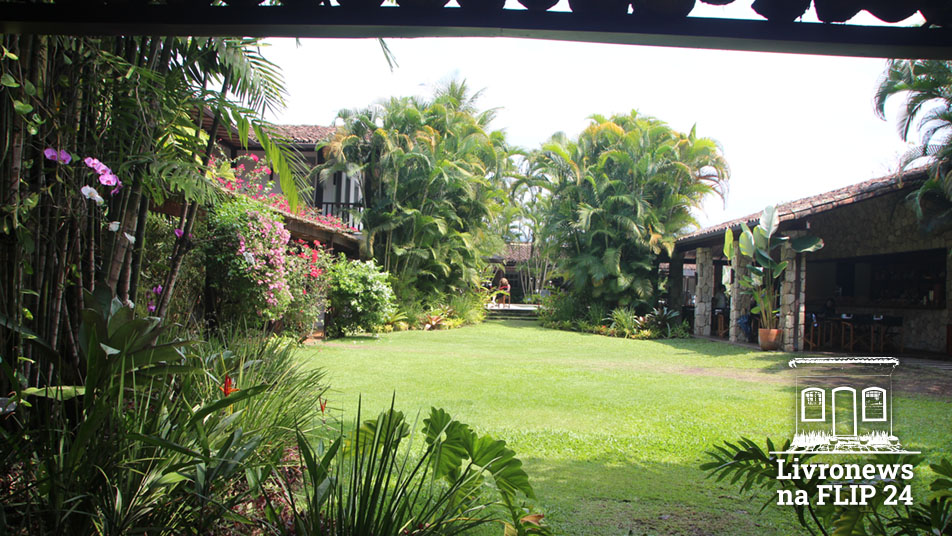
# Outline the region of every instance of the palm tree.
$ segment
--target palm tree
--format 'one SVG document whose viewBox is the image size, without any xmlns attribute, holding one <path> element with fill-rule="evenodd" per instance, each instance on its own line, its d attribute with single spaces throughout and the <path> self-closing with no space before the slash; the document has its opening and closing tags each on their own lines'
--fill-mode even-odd
<svg viewBox="0 0 952 536">
<path fill-rule="evenodd" d="M 492 111 L 479 112 L 475 102 L 479 93 L 471 95 L 464 82 L 451 81 L 429 100 L 414 98 L 396 98 L 364 110 L 342 111 L 339 115 L 345 124 L 330 142 L 323 145 L 328 161 L 317 169 L 323 179 L 340 170 L 363 174 L 364 207 L 360 217 L 364 227 L 365 251 L 393 275 L 400 298 L 443 294 L 468 289 L 478 284 L 483 260 L 500 240 L 487 231 L 506 200 L 502 179 L 508 164 L 508 148 L 501 133 L 487 131 L 493 116 Z"/>
<path fill-rule="evenodd" d="M 923 228 L 928 231 L 938 231 L 952 226 L 952 62 L 936 60 L 890 60 L 875 93 L 874 102 L 876 113 L 880 118 L 885 119 L 885 105 L 895 95 L 902 95 L 906 98 L 896 123 L 902 140 L 915 143 L 901 158 L 901 168 L 905 169 L 925 161 L 929 164 L 928 179 L 917 191 L 910 195 L 910 200 Z"/>
<path fill-rule="evenodd" d="M 660 253 L 672 251 L 677 234 L 694 222 L 692 212 L 708 194 L 723 194 L 730 173 L 716 143 L 709 139 L 697 138 L 695 130 L 687 135 L 676 132 L 661 121 L 632 111 L 629 115 L 593 116 L 591 124 L 573 141 L 559 133 L 544 145 L 536 163 L 541 169 L 537 176 L 545 178 L 552 201 L 547 230 L 567 252 L 560 259 L 561 266 L 569 274 L 573 289 L 580 297 L 593 299 L 608 307 L 623 306 L 645 307 L 653 304 L 657 289 L 657 266 Z"/>
</svg>

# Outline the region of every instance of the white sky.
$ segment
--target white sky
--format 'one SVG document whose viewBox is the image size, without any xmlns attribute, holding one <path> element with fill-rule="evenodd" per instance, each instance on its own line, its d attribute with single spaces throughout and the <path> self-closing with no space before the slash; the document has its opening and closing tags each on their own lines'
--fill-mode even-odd
<svg viewBox="0 0 952 536">
<path fill-rule="evenodd" d="M 422 38 L 387 40 L 400 66 L 391 73 L 376 40 L 302 39 L 298 47 L 293 39 L 273 39 L 264 54 L 284 68 L 289 94 L 288 109 L 270 119 L 283 124 L 332 124 L 338 109 L 364 107 L 391 96 L 430 95 L 434 86 L 452 77 L 464 78 L 472 89 L 484 89 L 481 108 L 500 108 L 493 128 L 506 130 L 510 143 L 533 149 L 556 131 L 577 135 L 591 114 L 625 113 L 632 109 L 662 119 L 678 130 L 687 131 L 696 123 L 699 134 L 720 141 L 732 171 L 726 208 L 719 199 L 708 199 L 698 220 L 705 226 L 759 211 L 767 204 L 791 200 L 892 173 L 906 145 L 899 138 L 893 120 L 898 101 L 888 108 L 890 122 L 875 117 L 871 97 L 885 63 L 883 59 L 869 59 L 685 49 L 500 38 Z M 740 0 L 724 8 L 700 4 L 691 15 L 757 17 L 749 8 L 750 0 Z M 876 23 L 874 18 L 862 13 L 851 23 Z M 804 20 L 815 20 L 810 12 Z"/>
</svg>

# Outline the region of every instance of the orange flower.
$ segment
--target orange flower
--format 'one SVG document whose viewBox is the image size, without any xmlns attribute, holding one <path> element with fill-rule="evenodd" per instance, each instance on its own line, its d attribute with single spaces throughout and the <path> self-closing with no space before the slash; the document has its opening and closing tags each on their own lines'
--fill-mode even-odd
<svg viewBox="0 0 952 536">
<path fill-rule="evenodd" d="M 224 382 L 220 389 L 226 397 L 232 393 L 239 390 L 237 387 L 233 387 L 233 381 L 231 377 L 226 374 Z"/>
</svg>

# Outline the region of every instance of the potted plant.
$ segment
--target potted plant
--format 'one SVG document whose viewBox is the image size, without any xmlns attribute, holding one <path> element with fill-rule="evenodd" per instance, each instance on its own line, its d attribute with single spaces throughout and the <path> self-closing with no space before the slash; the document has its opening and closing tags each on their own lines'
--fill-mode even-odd
<svg viewBox="0 0 952 536">
<path fill-rule="evenodd" d="M 728 228 L 725 234 L 724 255 L 733 262 L 736 255 L 742 255 L 752 260 L 747 274 L 740 278 L 739 282 L 745 293 L 754 297 L 755 305 L 750 311 L 760 316 L 759 342 L 762 350 L 775 350 L 779 348 L 780 338 L 777 315 L 779 309 L 777 283 L 787 267 L 787 262 L 775 260 L 775 250 L 788 243 L 795 252 L 807 252 L 819 250 L 824 246 L 822 239 L 814 236 L 803 236 L 792 238 L 775 234 L 779 225 L 779 217 L 775 207 L 769 205 L 764 210 L 756 227 L 751 229 L 741 222 L 741 233 L 738 239 L 738 249 L 734 250 L 734 238 L 732 230 Z"/>
</svg>

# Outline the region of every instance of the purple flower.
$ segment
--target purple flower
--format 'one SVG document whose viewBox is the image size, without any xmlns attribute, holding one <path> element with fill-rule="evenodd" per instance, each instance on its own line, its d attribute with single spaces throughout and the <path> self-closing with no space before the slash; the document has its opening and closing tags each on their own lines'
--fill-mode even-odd
<svg viewBox="0 0 952 536">
<path fill-rule="evenodd" d="M 110 195 L 114 195 L 120 191 L 122 189 L 123 185 L 120 181 L 117 186 L 112 190 L 110 191 Z"/>
<path fill-rule="evenodd" d="M 72 158 L 71 154 L 64 150 L 59 150 L 57 154 L 57 162 L 64 164 L 68 164 L 71 162 Z"/>
<path fill-rule="evenodd" d="M 158 285 L 152 289 L 152 292 L 157 295 L 162 293 L 163 289 L 162 285 Z"/>
<path fill-rule="evenodd" d="M 176 237 L 180 239 L 182 238 L 184 234 L 184 230 L 182 229 L 178 229 L 178 228 L 173 231 Z"/>
<path fill-rule="evenodd" d="M 154 313 L 156 310 L 156 306 L 151 302 L 150 301 L 147 307 L 147 308 L 150 313 Z"/>
<path fill-rule="evenodd" d="M 118 177 L 110 172 L 105 173 L 100 175 L 99 180 L 102 185 L 107 186 L 116 186 L 119 182 Z"/>
<path fill-rule="evenodd" d="M 43 152 L 46 159 L 51 160 L 58 160 L 58 155 L 57 150 L 52 147 L 48 147 Z"/>
</svg>

